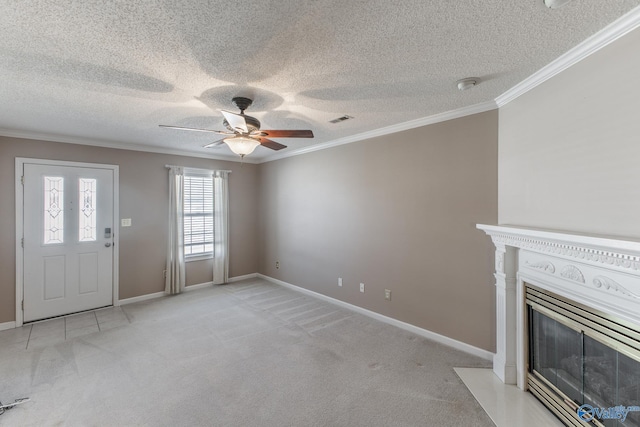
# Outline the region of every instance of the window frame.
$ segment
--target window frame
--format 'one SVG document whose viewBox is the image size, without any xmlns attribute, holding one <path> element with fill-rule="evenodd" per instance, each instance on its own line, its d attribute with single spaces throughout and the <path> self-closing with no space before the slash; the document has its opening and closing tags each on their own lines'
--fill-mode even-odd
<svg viewBox="0 0 640 427">
<path fill-rule="evenodd" d="M 190 262 L 211 259 L 215 258 L 213 249 L 215 240 L 215 236 L 213 235 L 215 227 L 214 225 L 215 211 L 213 190 L 214 192 L 213 174 L 185 169 L 184 174 L 183 207 L 183 242 L 185 262 Z M 191 179 L 194 178 L 206 179 L 210 180 L 210 189 L 211 201 L 209 202 L 211 206 L 211 242 L 204 241 L 204 245 L 211 243 L 211 252 L 200 252 L 193 254 L 187 254 L 186 251 L 186 225 L 185 223 L 188 217 L 192 217 L 196 215 L 187 214 L 187 179 Z M 207 201 L 201 202 L 206 206 Z M 206 214 L 202 215 L 197 215 L 198 216 L 209 216 Z M 207 192 L 206 188 L 203 193 Z M 205 234 L 208 232 L 205 229 Z"/>
</svg>

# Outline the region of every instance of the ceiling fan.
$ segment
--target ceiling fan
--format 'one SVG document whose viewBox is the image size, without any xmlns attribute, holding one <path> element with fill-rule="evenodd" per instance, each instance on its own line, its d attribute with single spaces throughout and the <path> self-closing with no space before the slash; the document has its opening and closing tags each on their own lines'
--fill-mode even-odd
<svg viewBox="0 0 640 427">
<path fill-rule="evenodd" d="M 204 146 L 206 148 L 216 147 L 226 143 L 232 151 L 242 157 L 253 152 L 258 145 L 264 146 L 273 150 L 280 150 L 287 147 L 286 146 L 267 138 L 314 138 L 312 130 L 260 130 L 260 122 L 255 118 L 244 114 L 244 112 L 253 102 L 251 99 L 243 97 L 234 97 L 232 101 L 240 111 L 239 114 L 223 110 L 221 110 L 224 117 L 223 125 L 229 130 L 223 131 L 164 125 L 158 125 L 161 127 L 181 130 L 216 133 L 228 136 L 224 138 Z"/>
</svg>

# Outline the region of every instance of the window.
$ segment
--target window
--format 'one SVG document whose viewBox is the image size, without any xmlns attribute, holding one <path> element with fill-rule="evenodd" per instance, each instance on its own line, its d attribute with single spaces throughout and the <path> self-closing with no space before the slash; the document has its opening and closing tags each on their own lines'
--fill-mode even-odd
<svg viewBox="0 0 640 427">
<path fill-rule="evenodd" d="M 79 219 L 78 223 L 79 231 L 79 242 L 92 242 L 97 240 L 97 229 L 96 225 L 97 209 L 97 180 L 90 178 L 79 178 L 79 195 L 78 200 L 80 205 L 78 211 Z"/>
<path fill-rule="evenodd" d="M 64 177 L 58 177 L 44 176 L 44 244 L 55 244 L 64 242 Z"/>
<path fill-rule="evenodd" d="M 213 215 L 214 211 L 213 200 L 213 178 L 209 176 L 197 175 L 189 175 L 185 174 L 184 179 L 184 251 L 185 257 L 204 256 L 211 256 L 213 253 Z"/>
</svg>

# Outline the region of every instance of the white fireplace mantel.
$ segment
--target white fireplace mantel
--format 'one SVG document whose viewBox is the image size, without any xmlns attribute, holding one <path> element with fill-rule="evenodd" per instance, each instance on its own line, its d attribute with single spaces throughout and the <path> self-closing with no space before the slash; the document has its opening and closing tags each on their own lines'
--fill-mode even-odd
<svg viewBox="0 0 640 427">
<path fill-rule="evenodd" d="M 506 384 L 516 384 L 523 390 L 526 386 L 526 333 L 524 284 L 529 283 L 640 326 L 640 240 L 630 240 L 592 235 L 576 234 L 512 226 L 498 226 L 478 224 L 477 227 L 491 237 L 495 246 L 496 326 L 496 352 L 493 362 L 494 373 Z"/>
</svg>

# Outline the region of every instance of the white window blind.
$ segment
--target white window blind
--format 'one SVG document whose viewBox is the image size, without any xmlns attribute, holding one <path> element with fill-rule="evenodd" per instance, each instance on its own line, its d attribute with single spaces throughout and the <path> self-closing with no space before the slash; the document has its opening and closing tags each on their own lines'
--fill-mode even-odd
<svg viewBox="0 0 640 427">
<path fill-rule="evenodd" d="M 213 253 L 214 234 L 213 225 L 214 206 L 213 197 L 213 180 L 212 176 L 192 175 L 185 174 L 184 179 L 184 251 L 185 257 L 194 256 L 209 255 Z"/>
</svg>

